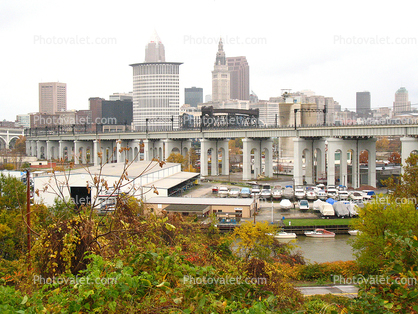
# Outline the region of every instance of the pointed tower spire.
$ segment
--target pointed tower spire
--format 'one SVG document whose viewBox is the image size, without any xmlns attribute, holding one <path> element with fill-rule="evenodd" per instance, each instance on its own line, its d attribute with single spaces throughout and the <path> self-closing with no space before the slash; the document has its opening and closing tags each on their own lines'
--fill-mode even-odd
<svg viewBox="0 0 418 314">
<path fill-rule="evenodd" d="M 215 65 L 226 65 L 226 60 L 225 53 L 223 49 L 223 44 L 222 39 L 221 37 L 218 46 L 218 51 L 216 55 L 216 60 Z"/>
</svg>

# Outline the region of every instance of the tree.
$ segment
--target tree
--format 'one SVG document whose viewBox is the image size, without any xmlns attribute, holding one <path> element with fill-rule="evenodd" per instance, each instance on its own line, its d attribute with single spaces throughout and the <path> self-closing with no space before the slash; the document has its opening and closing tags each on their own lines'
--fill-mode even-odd
<svg viewBox="0 0 418 314">
<path fill-rule="evenodd" d="M 358 264 L 365 273 L 377 273 L 383 266 L 387 258 L 384 249 L 387 241 L 385 232 L 389 232 L 399 235 L 406 235 L 411 229 L 415 235 L 418 235 L 418 212 L 415 208 L 415 204 L 403 198 L 392 200 L 390 198 L 377 196 L 372 203 L 367 204 L 364 208 L 358 208 L 359 217 L 352 221 L 353 228 L 361 231 L 359 235 L 354 240 L 352 245 L 356 255 Z"/>
<path fill-rule="evenodd" d="M 246 260 L 248 260 L 252 257 L 254 257 L 265 260 L 269 258 L 272 252 L 272 246 L 274 242 L 274 237 L 267 234 L 274 233 L 274 227 L 267 222 L 258 222 L 255 224 L 250 223 L 252 222 L 247 221 L 234 230 L 233 237 L 237 242 L 237 249 L 238 253 Z"/>
<path fill-rule="evenodd" d="M 401 155 L 397 152 L 392 152 L 388 160 L 389 160 L 390 163 L 399 164 L 401 164 Z"/>
<path fill-rule="evenodd" d="M 182 170 L 183 170 L 187 167 L 188 163 L 186 158 L 181 154 L 180 153 L 172 152 L 169 156 L 166 161 L 169 162 L 175 163 L 179 163 L 183 166 L 181 166 Z"/>
<path fill-rule="evenodd" d="M 21 135 L 20 135 L 18 139 L 17 138 L 16 143 L 13 151 L 20 155 L 25 155 L 26 153 L 26 137 Z"/>
<path fill-rule="evenodd" d="M 389 139 L 386 137 L 382 137 L 378 139 L 376 143 L 376 150 L 380 152 L 385 152 L 389 151 L 389 147 L 390 143 Z"/>
<path fill-rule="evenodd" d="M 418 194 L 418 155 L 412 153 L 406 160 L 406 165 L 403 167 L 404 171 L 399 177 L 398 183 L 396 183 L 393 177 L 392 177 L 382 182 L 387 186 L 389 190 L 393 190 L 392 199 L 399 199 L 403 198 L 410 199 L 414 199 L 416 205 L 417 203 L 416 198 Z"/>
<path fill-rule="evenodd" d="M 363 163 L 368 164 L 368 151 L 364 150 L 366 151 L 363 151 L 361 152 L 359 157 L 360 163 Z"/>
</svg>

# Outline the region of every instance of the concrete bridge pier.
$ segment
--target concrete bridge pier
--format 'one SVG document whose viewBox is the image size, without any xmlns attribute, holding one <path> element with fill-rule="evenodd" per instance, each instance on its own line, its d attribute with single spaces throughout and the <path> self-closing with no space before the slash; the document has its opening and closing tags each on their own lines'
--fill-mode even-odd
<svg viewBox="0 0 418 314">
<path fill-rule="evenodd" d="M 270 138 L 265 138 L 257 139 L 243 138 L 243 180 L 250 180 L 257 177 L 262 174 L 269 177 L 273 177 L 273 140 Z M 253 168 L 254 172 L 252 173 L 251 165 L 252 165 L 251 159 L 251 155 L 253 155 L 253 161 L 254 159 Z M 263 167 L 263 163 L 262 156 L 264 152 L 264 170 Z"/>
<path fill-rule="evenodd" d="M 42 141 L 38 140 L 37 143 L 37 155 L 36 155 L 38 159 L 45 159 L 46 157 L 46 150 L 47 152 L 46 145 L 46 141 Z"/>
<path fill-rule="evenodd" d="M 414 137 L 402 137 L 401 140 L 401 154 L 402 166 L 406 166 L 406 160 L 410 155 L 413 152 L 418 154 L 418 138 Z M 402 173 L 404 172 L 403 168 L 401 169 Z"/>
<path fill-rule="evenodd" d="M 53 141 L 49 140 L 45 143 L 47 143 L 47 160 L 56 159 L 58 158 L 59 147 L 59 143 L 57 141 Z"/>
</svg>

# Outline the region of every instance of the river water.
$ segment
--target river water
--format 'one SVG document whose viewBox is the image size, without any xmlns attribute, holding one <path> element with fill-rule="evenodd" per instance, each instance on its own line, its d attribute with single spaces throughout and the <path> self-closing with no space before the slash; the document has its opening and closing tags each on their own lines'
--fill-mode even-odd
<svg viewBox="0 0 418 314">
<path fill-rule="evenodd" d="M 298 246 L 294 249 L 302 251 L 306 261 L 312 263 L 317 262 L 319 263 L 337 261 L 342 261 L 355 260 L 352 249 L 351 245 L 347 241 L 354 236 L 346 235 L 336 235 L 335 238 L 315 238 L 307 237 L 299 234 L 294 245 Z M 279 241 L 285 241 L 284 239 Z"/>
</svg>

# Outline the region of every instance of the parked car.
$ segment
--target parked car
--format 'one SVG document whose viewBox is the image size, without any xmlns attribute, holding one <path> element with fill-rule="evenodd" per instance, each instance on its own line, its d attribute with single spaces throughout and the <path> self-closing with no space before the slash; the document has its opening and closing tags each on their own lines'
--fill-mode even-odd
<svg viewBox="0 0 418 314">
<path fill-rule="evenodd" d="M 229 189 L 227 187 L 223 186 L 222 186 L 220 187 L 219 188 L 218 193 L 219 197 L 223 197 L 224 198 L 228 197 L 229 193 Z"/>
<path fill-rule="evenodd" d="M 288 199 L 282 199 L 282 200 L 279 205 L 279 208 L 283 210 L 287 210 L 295 208 L 294 207 L 293 203 Z"/>
<path fill-rule="evenodd" d="M 307 200 L 300 200 L 299 203 L 299 209 L 301 210 L 305 210 L 303 211 L 309 210 L 309 204 Z"/>
<path fill-rule="evenodd" d="M 245 187 L 243 188 L 242 188 L 240 192 L 240 196 L 243 198 L 247 198 L 251 197 L 251 192 L 250 188 Z"/>
<path fill-rule="evenodd" d="M 212 193 L 218 193 L 219 188 L 217 186 L 213 186 L 212 189 Z"/>
<path fill-rule="evenodd" d="M 229 191 L 229 197 L 233 197 L 238 198 L 240 194 L 240 188 L 236 187 L 232 187 Z"/>
</svg>

